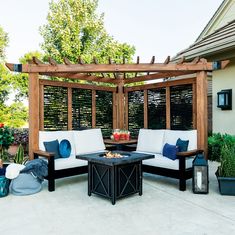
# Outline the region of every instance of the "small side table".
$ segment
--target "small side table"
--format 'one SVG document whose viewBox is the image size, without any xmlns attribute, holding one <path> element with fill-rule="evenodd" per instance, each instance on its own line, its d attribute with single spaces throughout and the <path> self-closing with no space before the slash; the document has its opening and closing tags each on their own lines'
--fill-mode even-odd
<svg viewBox="0 0 235 235">
<path fill-rule="evenodd" d="M 119 151 L 123 150 L 123 146 L 133 144 L 137 144 L 137 139 L 123 140 L 116 141 L 114 140 L 108 139 L 104 139 L 104 142 L 105 144 L 114 145 L 116 146 L 116 150 L 121 150 Z"/>
</svg>

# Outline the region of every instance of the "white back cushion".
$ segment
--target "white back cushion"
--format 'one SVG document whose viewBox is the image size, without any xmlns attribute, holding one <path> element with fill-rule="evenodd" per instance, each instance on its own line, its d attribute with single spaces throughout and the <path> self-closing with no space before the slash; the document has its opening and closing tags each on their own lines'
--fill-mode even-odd
<svg viewBox="0 0 235 235">
<path fill-rule="evenodd" d="M 58 139 L 59 142 L 64 139 L 66 139 L 70 142 L 71 146 L 71 155 L 73 154 L 74 156 L 75 152 L 75 148 L 74 137 L 73 132 L 75 131 L 39 131 L 39 149 L 45 151 L 45 148 L 43 142 L 46 142 Z"/>
<path fill-rule="evenodd" d="M 158 130 L 144 129 L 140 129 L 138 139 L 137 147 L 136 151 L 150 152 L 155 153 L 162 153 L 164 136 L 165 130 Z"/>
<path fill-rule="evenodd" d="M 74 135 L 75 147 L 76 151 L 75 154 L 77 155 L 87 153 L 95 152 L 105 150 L 105 146 L 103 140 L 101 129 L 87 129 L 89 130 L 75 131 L 74 130 Z"/>
<path fill-rule="evenodd" d="M 189 140 L 188 150 L 192 150 L 197 149 L 197 130 L 186 130 L 182 131 L 176 130 L 166 130 L 165 133 L 164 144 L 166 143 L 174 145 L 176 145 L 176 142 L 179 137 L 182 140 Z"/>
</svg>

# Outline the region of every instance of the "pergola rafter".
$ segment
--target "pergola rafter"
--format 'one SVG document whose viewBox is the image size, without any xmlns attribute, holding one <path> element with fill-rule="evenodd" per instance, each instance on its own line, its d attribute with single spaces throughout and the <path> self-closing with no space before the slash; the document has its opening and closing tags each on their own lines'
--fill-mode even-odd
<svg viewBox="0 0 235 235">
<path fill-rule="evenodd" d="M 43 120 L 44 116 L 43 111 L 43 90 L 44 86 L 59 86 L 67 89 L 68 101 L 68 129 L 72 129 L 72 88 L 87 89 L 92 90 L 92 127 L 96 127 L 96 91 L 100 90 L 112 92 L 113 119 L 113 128 L 128 128 L 128 92 L 137 91 L 143 91 L 143 99 L 144 127 L 148 129 L 148 89 L 152 89 L 165 88 L 166 126 L 167 130 L 171 128 L 171 87 L 183 85 L 187 84 L 192 85 L 192 106 L 193 128 L 196 128 L 198 132 L 198 148 L 207 151 L 207 72 L 218 69 L 224 69 L 229 62 L 229 60 L 212 62 L 208 62 L 204 59 L 196 58 L 190 62 L 185 62 L 185 58 L 181 58 L 177 63 L 171 63 L 169 55 L 163 63 L 155 63 L 155 57 L 152 57 L 150 63 L 140 63 L 140 59 L 138 56 L 136 63 L 126 63 L 125 57 L 122 64 L 113 63 L 110 57 L 107 64 L 99 64 L 97 59 L 93 58 L 93 64 L 85 64 L 81 57 L 78 58 L 78 62 L 76 65 L 66 58 L 64 60 L 64 64 L 59 64 L 51 58 L 49 58 L 49 63 L 44 63 L 35 57 L 29 64 L 16 64 L 6 63 L 6 66 L 12 71 L 25 73 L 29 73 L 29 135 L 30 139 L 29 144 L 29 152 L 32 156 L 32 150 L 38 148 L 38 134 L 40 129 L 43 129 Z M 74 80 L 83 80 L 89 82 L 84 84 L 66 81 L 54 81 L 46 79 L 39 79 L 39 75 L 43 75 Z M 109 76 L 113 73 L 113 78 Z M 168 78 L 177 78 L 171 79 L 165 80 Z"/>
<path fill-rule="evenodd" d="M 150 64 L 154 64 L 155 60 L 155 56 L 153 56 L 150 62 Z M 149 73 L 151 72 L 147 72 L 147 75 L 151 74 Z"/>
</svg>

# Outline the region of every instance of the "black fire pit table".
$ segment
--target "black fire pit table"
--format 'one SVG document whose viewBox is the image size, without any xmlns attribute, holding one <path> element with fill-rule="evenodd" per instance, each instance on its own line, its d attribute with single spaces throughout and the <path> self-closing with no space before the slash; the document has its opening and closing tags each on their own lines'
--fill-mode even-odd
<svg viewBox="0 0 235 235">
<path fill-rule="evenodd" d="M 112 153 L 117 153 L 123 156 L 119 158 L 105 158 L 105 152 L 101 152 L 92 154 L 79 155 L 75 158 L 86 160 L 88 161 L 88 194 L 90 197 L 92 193 L 111 199 L 113 206 L 117 200 L 116 199 L 124 197 L 132 194 L 139 193 L 139 195 L 142 195 L 142 160 L 154 158 L 154 155 L 138 153 L 133 152 L 117 151 L 112 151 Z"/>
</svg>

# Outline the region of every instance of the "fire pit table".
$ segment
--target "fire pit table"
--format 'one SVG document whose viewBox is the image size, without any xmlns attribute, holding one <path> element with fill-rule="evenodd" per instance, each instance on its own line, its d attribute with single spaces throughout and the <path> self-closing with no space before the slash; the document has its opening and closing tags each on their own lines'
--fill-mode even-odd
<svg viewBox="0 0 235 235">
<path fill-rule="evenodd" d="M 113 151 L 114 157 L 110 156 L 106 156 L 107 152 L 102 152 L 91 154 L 79 155 L 75 158 L 86 160 L 88 161 L 88 193 L 89 197 L 93 193 L 110 199 L 113 205 L 114 205 L 117 199 L 133 194 L 138 193 L 142 196 L 142 160 L 154 158 L 154 155 L 138 153 L 133 152 L 117 151 Z"/>
</svg>

